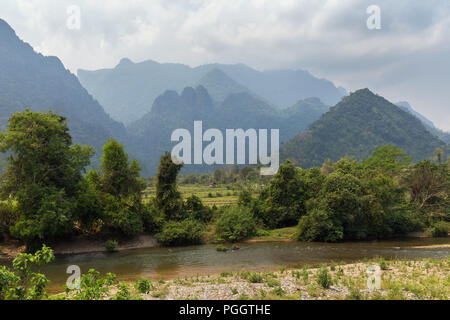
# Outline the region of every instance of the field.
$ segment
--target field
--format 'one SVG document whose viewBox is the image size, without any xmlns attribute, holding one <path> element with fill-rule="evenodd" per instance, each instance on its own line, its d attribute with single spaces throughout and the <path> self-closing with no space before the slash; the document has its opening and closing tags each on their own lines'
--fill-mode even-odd
<svg viewBox="0 0 450 320">
<path fill-rule="evenodd" d="M 192 195 L 195 195 L 199 197 L 205 205 L 211 206 L 215 205 L 218 207 L 237 203 L 239 195 L 239 191 L 237 186 L 229 185 L 218 185 L 217 187 L 213 188 L 206 185 L 201 185 L 197 184 L 195 185 L 179 185 L 178 189 L 184 199 Z M 146 201 L 155 196 L 156 190 L 157 189 L 153 186 L 147 188 L 144 192 L 144 196 Z"/>
</svg>

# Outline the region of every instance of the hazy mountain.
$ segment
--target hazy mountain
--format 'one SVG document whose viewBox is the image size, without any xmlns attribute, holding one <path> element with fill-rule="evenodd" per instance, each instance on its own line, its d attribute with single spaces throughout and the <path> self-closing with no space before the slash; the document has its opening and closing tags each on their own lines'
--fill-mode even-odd
<svg viewBox="0 0 450 320">
<path fill-rule="evenodd" d="M 410 113 L 417 117 L 433 135 L 437 136 L 440 139 L 446 143 L 450 143 L 450 133 L 439 129 L 435 127 L 434 123 L 413 109 L 408 102 L 402 101 L 395 104 L 399 106 Z"/>
<path fill-rule="evenodd" d="M 345 95 L 345 90 L 341 88 L 336 88 L 331 81 L 316 78 L 307 72 L 299 70 L 271 71 L 260 72 L 242 64 L 231 65 L 215 64 L 210 64 L 192 68 L 186 65 L 169 63 L 160 64 L 154 61 L 146 61 L 135 64 L 128 59 L 123 59 L 114 69 L 105 69 L 94 71 L 78 70 L 78 77 L 83 85 L 105 108 L 108 113 L 115 119 L 128 124 L 139 119 L 149 111 L 155 98 L 167 90 L 171 90 L 180 92 L 184 87 L 202 85 L 209 91 L 214 101 L 221 102 L 231 93 L 247 92 L 279 108 L 286 108 L 296 103 L 297 101 L 311 97 L 319 97 L 325 104 L 334 105 Z"/>
<path fill-rule="evenodd" d="M 246 93 L 250 93 L 249 89 L 241 85 L 229 77 L 224 72 L 217 68 L 214 68 L 200 79 L 194 86 L 203 86 L 209 93 L 213 100 L 220 102 L 224 101 L 230 94 L 248 92 Z"/>
<path fill-rule="evenodd" d="M 324 161 L 328 159 L 337 160 L 346 155 L 351 155 L 359 159 L 366 157 L 377 147 L 387 144 L 393 144 L 407 152 L 416 161 L 432 156 L 434 150 L 439 147 L 444 148 L 445 144 L 427 130 L 419 119 L 388 101 L 382 97 L 374 94 L 369 89 L 363 89 L 355 92 L 344 99 L 310 126 L 307 131 L 299 134 L 282 146 L 281 155 L 283 159 L 290 158 L 302 167 L 321 166 Z"/>
<path fill-rule="evenodd" d="M 67 117 L 70 130 L 75 142 L 91 145 L 99 150 L 108 137 L 115 137 L 122 140 L 126 137 L 126 130 L 123 125 L 111 119 L 103 109 L 81 85 L 76 76 L 67 71 L 57 57 L 46 57 L 35 52 L 31 46 L 19 39 L 12 28 L 4 21 L 0 19 L 0 124 L 2 131 L 6 127 L 8 119 L 12 113 L 23 110 L 28 107 L 35 111 L 45 111 L 52 110 Z"/>
<path fill-rule="evenodd" d="M 216 128 L 221 130 L 225 135 L 225 129 L 280 129 L 280 141 L 285 141 L 291 138 L 297 133 L 305 129 L 330 108 L 325 105 L 317 98 L 313 98 L 298 102 L 295 106 L 283 111 L 275 109 L 270 105 L 247 92 L 231 94 L 221 103 L 214 102 L 205 87 L 199 86 L 195 89 L 187 87 L 180 94 L 172 90 L 168 91 L 156 98 L 151 111 L 142 118 L 129 126 L 130 132 L 135 135 L 137 143 L 140 147 L 140 158 L 146 159 L 150 172 L 156 168 L 159 157 L 163 152 L 171 150 L 175 144 L 170 141 L 172 131 L 179 128 L 188 129 L 192 134 L 194 121 L 200 119 L 203 123 L 203 129 Z M 185 171 L 202 171 L 211 170 L 212 167 L 186 166 Z"/>
</svg>

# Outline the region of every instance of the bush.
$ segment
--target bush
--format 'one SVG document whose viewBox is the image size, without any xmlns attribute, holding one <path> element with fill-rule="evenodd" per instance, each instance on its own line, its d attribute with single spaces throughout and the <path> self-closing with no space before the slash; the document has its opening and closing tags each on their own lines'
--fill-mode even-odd
<svg viewBox="0 0 450 320">
<path fill-rule="evenodd" d="M 317 283 L 322 287 L 325 289 L 327 289 L 331 286 L 332 282 L 332 279 L 330 274 L 329 273 L 327 268 L 323 267 L 319 270 L 317 277 Z"/>
<path fill-rule="evenodd" d="M 226 246 L 222 245 L 217 245 L 216 248 L 217 251 L 220 252 L 224 252 L 228 251 L 228 248 Z"/>
<path fill-rule="evenodd" d="M 145 278 L 143 278 L 135 282 L 135 288 L 139 293 L 144 294 L 148 294 L 153 286 L 150 280 Z"/>
<path fill-rule="evenodd" d="M 247 278 L 247 280 L 251 283 L 262 283 L 263 281 L 263 277 L 258 273 L 250 273 Z"/>
<path fill-rule="evenodd" d="M 428 234 L 433 237 L 447 237 L 449 232 L 450 232 L 450 222 L 440 221 L 435 223 L 434 223 L 431 228 L 427 229 L 427 234 Z"/>
<path fill-rule="evenodd" d="M 184 204 L 184 208 L 189 218 L 200 221 L 206 223 L 210 221 L 212 217 L 212 209 L 206 206 L 204 206 L 200 198 L 194 195 L 193 195 L 188 198 Z"/>
<path fill-rule="evenodd" d="M 250 237 L 255 234 L 256 228 L 256 221 L 252 213 L 247 208 L 235 206 L 224 208 L 222 213 L 218 219 L 216 223 L 216 234 L 217 238 L 223 239 L 226 241 L 235 242 L 243 240 Z"/>
<path fill-rule="evenodd" d="M 109 252 L 111 252 L 115 251 L 117 246 L 118 246 L 118 242 L 115 240 L 109 240 L 105 242 L 105 249 Z"/>
<path fill-rule="evenodd" d="M 142 220 L 145 233 L 146 232 L 150 234 L 154 234 L 160 232 L 164 223 L 164 216 L 162 212 L 156 208 L 154 204 L 150 203 L 143 206 L 142 215 Z"/>
<path fill-rule="evenodd" d="M 168 246 L 179 246 L 196 244 L 200 244 L 202 241 L 204 233 L 204 225 L 197 221 L 190 219 L 180 221 L 174 221 L 166 222 L 163 226 L 162 230 L 156 237 L 161 244 Z"/>
</svg>

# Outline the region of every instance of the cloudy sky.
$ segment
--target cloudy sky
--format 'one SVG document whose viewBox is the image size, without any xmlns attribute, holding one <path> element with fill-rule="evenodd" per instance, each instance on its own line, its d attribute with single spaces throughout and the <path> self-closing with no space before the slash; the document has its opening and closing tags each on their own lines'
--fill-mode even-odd
<svg viewBox="0 0 450 320">
<path fill-rule="evenodd" d="M 450 1 L 445 0 L 268 0 L 139 0 L 1 0 L 0 18 L 5 19 L 16 31 L 19 36 L 44 55 L 57 55 L 74 74 L 78 68 L 93 69 L 114 67 L 124 56 L 136 62 L 149 59 L 161 62 L 178 62 L 194 66 L 210 62 L 231 63 L 244 63 L 259 70 L 280 69 L 303 69 L 353 91 L 360 88 L 367 87 L 394 102 L 405 100 L 441 128 L 450 131 Z M 366 23 L 370 15 L 366 11 L 369 5 L 377 5 L 381 10 L 381 29 L 369 30 Z M 68 10 L 73 4 L 80 9 L 80 29 L 74 29 L 74 11 Z"/>
</svg>

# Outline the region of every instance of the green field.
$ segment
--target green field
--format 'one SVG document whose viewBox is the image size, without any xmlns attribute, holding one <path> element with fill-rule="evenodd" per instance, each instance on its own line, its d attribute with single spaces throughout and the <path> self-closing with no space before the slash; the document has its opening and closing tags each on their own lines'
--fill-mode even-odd
<svg viewBox="0 0 450 320">
<path fill-rule="evenodd" d="M 215 205 L 218 207 L 237 203 L 239 195 L 239 191 L 231 185 L 219 185 L 215 188 L 212 188 L 207 185 L 179 185 L 178 189 L 184 199 L 192 195 L 195 195 L 199 197 L 205 205 L 211 206 Z M 155 196 L 156 190 L 157 189 L 153 186 L 147 188 L 144 192 L 144 197 L 146 201 Z"/>
</svg>

